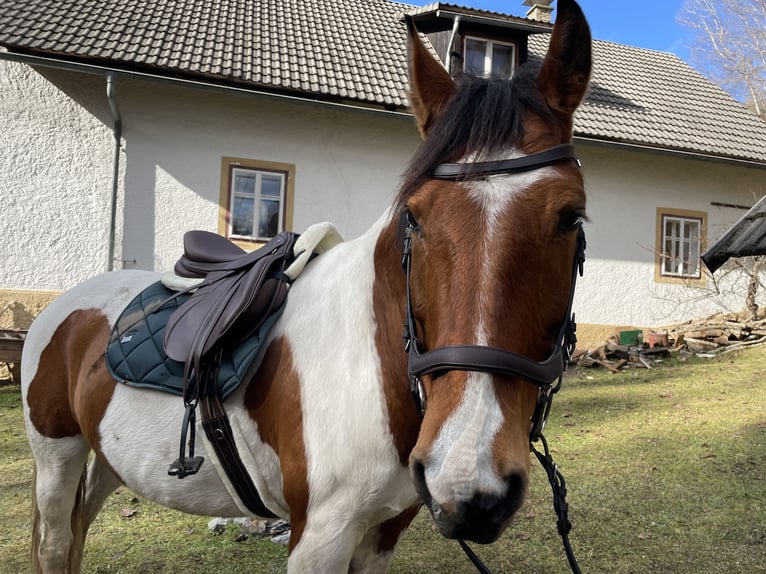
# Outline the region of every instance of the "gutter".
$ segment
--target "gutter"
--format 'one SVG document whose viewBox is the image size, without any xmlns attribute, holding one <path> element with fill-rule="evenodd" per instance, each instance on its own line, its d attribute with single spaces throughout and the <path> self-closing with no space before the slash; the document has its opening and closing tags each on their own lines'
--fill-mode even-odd
<svg viewBox="0 0 766 574">
<path fill-rule="evenodd" d="M 453 19 L 459 17 L 466 21 L 483 25 L 491 26 L 497 28 L 509 28 L 526 31 L 533 34 L 548 33 L 552 31 L 552 24 L 548 24 L 531 21 L 527 19 L 521 19 L 507 20 L 500 17 L 488 15 L 486 16 L 442 8 L 438 8 L 435 13 L 437 18 L 444 18 Z M 424 16 L 427 12 L 411 13 L 416 22 Z"/>
<path fill-rule="evenodd" d="M 220 93 L 249 95 L 277 101 L 288 102 L 301 105 L 310 105 L 398 118 L 412 121 L 412 114 L 408 111 L 396 111 L 311 99 L 244 88 L 225 86 L 209 82 L 194 80 L 172 78 L 149 73 L 125 71 L 113 68 L 50 58 L 0 51 L 0 60 L 7 60 L 26 64 L 104 76 L 111 72 L 116 77 L 157 82 L 167 84 L 200 89 Z M 756 160 L 739 159 L 690 151 L 677 150 L 656 146 L 576 135 L 573 140 L 614 147 L 660 154 L 674 155 L 679 157 L 732 164 L 753 168 L 766 169 L 766 161 L 760 162 Z M 465 22 L 465 16 L 454 12 L 438 11 L 443 15 L 451 14 L 455 17 L 461 16 L 461 20 Z"/>
<path fill-rule="evenodd" d="M 451 65 L 451 59 L 455 38 L 458 32 L 459 26 L 461 19 L 461 15 L 456 15 L 454 17 L 452 30 L 447 47 L 446 53 L 445 55 L 444 66 L 448 73 L 451 73 L 450 69 Z"/>
<path fill-rule="evenodd" d="M 116 229 L 116 208 L 119 185 L 120 157 L 120 148 L 122 133 L 122 118 L 116 100 L 116 78 L 114 72 L 108 71 L 106 74 L 106 93 L 113 120 L 114 149 L 113 154 L 113 164 L 112 185 L 109 212 L 109 226 L 108 249 L 106 265 L 106 270 L 111 272 L 114 268 L 115 239 Z"/>
</svg>

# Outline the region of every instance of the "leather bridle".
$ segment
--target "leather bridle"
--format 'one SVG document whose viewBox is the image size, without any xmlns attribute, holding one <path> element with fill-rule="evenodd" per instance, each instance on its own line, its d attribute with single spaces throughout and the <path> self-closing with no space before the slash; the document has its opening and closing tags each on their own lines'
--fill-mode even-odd
<svg viewBox="0 0 766 574">
<path fill-rule="evenodd" d="M 578 223 L 570 292 L 566 311 L 552 349 L 547 358 L 540 362 L 510 351 L 494 347 L 478 345 L 453 345 L 425 351 L 417 333 L 411 293 L 412 238 L 419 233 L 419 225 L 411 213 L 406 211 L 402 214 L 405 231 L 402 264 L 406 277 L 406 306 L 404 332 L 405 350 L 408 354 L 408 377 L 417 408 L 421 416 L 425 414 L 427 399 L 421 376 L 429 374 L 437 374 L 455 370 L 497 374 L 522 379 L 538 387 L 537 405 L 530 421 L 530 449 L 538 458 L 546 471 L 554 493 L 554 505 L 558 518 L 558 530 L 563 540 L 570 566 L 576 574 L 580 572 L 567 537 L 571 524 L 567 517 L 566 491 L 563 477 L 552 460 L 543 433 L 551 408 L 553 396 L 561 387 L 564 372 L 574 350 L 576 342 L 576 325 L 572 307 L 577 277 L 582 275 L 586 243 L 582 225 Z M 482 179 L 491 175 L 519 173 L 569 161 L 579 164 L 572 144 L 563 144 L 528 156 L 496 161 L 439 164 L 431 175 L 432 179 L 459 181 Z M 464 551 L 480 572 L 490 572 L 464 542 L 460 541 Z M 533 442 L 542 442 L 544 454 L 535 449 Z"/>
</svg>

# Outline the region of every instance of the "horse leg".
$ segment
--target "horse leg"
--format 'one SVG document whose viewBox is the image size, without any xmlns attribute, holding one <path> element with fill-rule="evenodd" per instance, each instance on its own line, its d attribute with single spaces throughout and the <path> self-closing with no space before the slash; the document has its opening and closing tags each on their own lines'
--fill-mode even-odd
<svg viewBox="0 0 766 574">
<path fill-rule="evenodd" d="M 89 448 L 82 436 L 58 438 L 50 438 L 37 435 L 31 443 L 35 461 L 35 472 L 33 488 L 33 530 L 32 553 L 33 572 L 41 574 L 79 574 L 84 542 L 83 514 L 82 510 L 85 488 L 85 472 Z"/>
<path fill-rule="evenodd" d="M 322 518 L 324 513 L 315 511 L 312 518 L 299 525 L 297 529 L 293 525 L 293 533 L 301 536 L 297 543 L 291 539 L 291 551 L 288 560 L 288 572 L 292 574 L 313 573 L 332 573 L 347 572 L 355 574 L 372 574 L 385 573 L 393 556 L 393 552 L 401 534 L 408 527 L 420 507 L 414 505 L 397 516 L 366 530 L 361 521 L 353 520 L 340 522 L 337 514 L 330 509 L 326 519 Z"/>
<path fill-rule="evenodd" d="M 349 525 L 344 527 L 339 525 L 337 520 L 315 521 L 313 528 L 310 521 L 300 524 L 296 524 L 291 516 L 291 529 L 290 552 L 288 559 L 288 574 L 302 574 L 306 573 L 327 574 L 335 574 L 348 572 L 354 548 L 363 534 Z M 296 533 L 301 537 L 295 543 Z"/>
<path fill-rule="evenodd" d="M 104 462 L 98 457 L 94 457 L 88 466 L 86 485 L 86 495 L 83 507 L 83 526 L 84 530 L 83 537 L 86 534 L 89 527 L 96 518 L 108 496 L 113 492 L 122 484 L 121 481 L 108 464 Z"/>
<path fill-rule="evenodd" d="M 384 522 L 370 529 L 355 550 L 351 562 L 349 574 L 377 574 L 386 572 L 394 555 L 394 551 L 401 535 L 407 528 L 418 512 L 419 506 L 417 505 L 406 510 L 399 515 Z"/>
</svg>

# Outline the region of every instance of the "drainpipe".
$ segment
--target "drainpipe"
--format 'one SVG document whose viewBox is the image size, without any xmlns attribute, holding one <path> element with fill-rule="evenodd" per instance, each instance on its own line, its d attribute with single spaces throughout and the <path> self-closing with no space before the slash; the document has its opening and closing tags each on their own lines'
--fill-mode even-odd
<svg viewBox="0 0 766 574">
<path fill-rule="evenodd" d="M 114 147 L 113 158 L 113 167 L 112 186 L 109 213 L 109 227 L 108 250 L 106 265 L 107 272 L 114 270 L 114 261 L 116 226 L 116 209 L 119 181 L 119 172 L 120 148 L 122 128 L 122 121 L 119 109 L 115 98 L 116 88 L 116 78 L 114 73 L 110 71 L 106 75 L 106 93 L 113 120 Z"/>
<path fill-rule="evenodd" d="M 458 30 L 461 19 L 461 15 L 455 15 L 453 22 L 453 26 L 450 38 L 447 47 L 445 58 L 444 65 L 447 71 L 451 74 L 451 59 L 453 46 Z"/>
</svg>

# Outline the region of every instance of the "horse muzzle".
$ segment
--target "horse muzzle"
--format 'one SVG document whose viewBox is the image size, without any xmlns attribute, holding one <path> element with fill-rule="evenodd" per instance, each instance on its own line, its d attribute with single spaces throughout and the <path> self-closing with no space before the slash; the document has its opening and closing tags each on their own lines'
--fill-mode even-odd
<svg viewBox="0 0 766 574">
<path fill-rule="evenodd" d="M 423 503 L 427 506 L 440 533 L 447 538 L 465 540 L 483 544 L 491 543 L 498 539 L 522 505 L 526 495 L 527 485 L 527 474 L 513 473 L 503 479 L 505 487 L 504 492 L 492 493 L 477 491 L 469 495 L 457 496 L 451 500 L 436 501 L 430 492 L 425 475 L 425 467 L 422 462 L 412 459 L 410 465 L 414 486 Z"/>
</svg>

